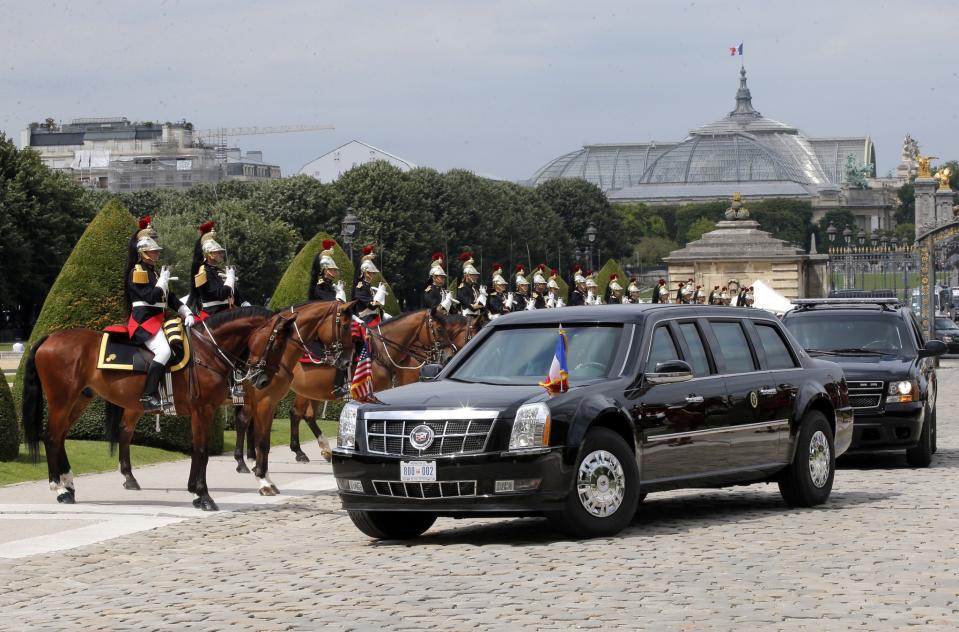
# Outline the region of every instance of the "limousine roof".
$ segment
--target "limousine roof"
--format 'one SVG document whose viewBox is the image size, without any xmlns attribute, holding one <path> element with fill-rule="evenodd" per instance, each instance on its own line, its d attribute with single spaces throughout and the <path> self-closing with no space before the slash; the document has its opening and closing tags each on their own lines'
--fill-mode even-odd
<svg viewBox="0 0 959 632">
<path fill-rule="evenodd" d="M 667 304 L 610 304 L 606 305 L 566 307 L 555 309 L 524 310 L 502 316 L 493 321 L 494 326 L 554 323 L 640 323 L 652 316 L 674 317 L 681 316 L 706 317 L 746 317 L 778 320 L 774 314 L 764 310 L 753 308 L 722 306 Z"/>
</svg>

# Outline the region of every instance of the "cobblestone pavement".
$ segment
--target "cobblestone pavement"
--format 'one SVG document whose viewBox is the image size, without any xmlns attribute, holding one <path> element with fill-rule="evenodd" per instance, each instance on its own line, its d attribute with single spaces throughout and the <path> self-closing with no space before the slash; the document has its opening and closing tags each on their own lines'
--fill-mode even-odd
<svg viewBox="0 0 959 632">
<path fill-rule="evenodd" d="M 790 510 L 783 505 L 775 485 L 732 489 L 655 494 L 646 501 L 632 526 L 618 537 L 582 542 L 565 541 L 536 519 L 440 520 L 427 535 L 411 543 L 374 543 L 354 529 L 331 491 L 292 499 L 283 504 L 231 512 L 200 520 L 188 520 L 72 550 L 0 562 L 0 629 L 181 630 L 255 629 L 259 630 L 528 629 L 819 630 L 956 629 L 959 621 L 959 489 L 954 481 L 959 463 L 959 369 L 940 370 L 939 450 L 930 469 L 909 469 L 899 455 L 860 457 L 841 466 L 830 503 L 818 509 Z"/>
</svg>

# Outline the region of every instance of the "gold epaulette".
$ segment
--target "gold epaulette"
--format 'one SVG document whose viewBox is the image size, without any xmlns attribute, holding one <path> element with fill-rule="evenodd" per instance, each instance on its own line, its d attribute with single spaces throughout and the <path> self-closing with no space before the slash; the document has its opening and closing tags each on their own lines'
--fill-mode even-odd
<svg viewBox="0 0 959 632">
<path fill-rule="evenodd" d="M 137 264 L 134 268 L 133 273 L 133 283 L 138 284 L 147 284 L 149 281 L 149 274 L 141 265 Z"/>
<path fill-rule="evenodd" d="M 204 285 L 207 281 L 207 275 L 206 271 L 205 266 L 201 266 L 200 270 L 198 272 L 194 277 L 194 283 L 196 287 L 200 287 Z"/>
</svg>

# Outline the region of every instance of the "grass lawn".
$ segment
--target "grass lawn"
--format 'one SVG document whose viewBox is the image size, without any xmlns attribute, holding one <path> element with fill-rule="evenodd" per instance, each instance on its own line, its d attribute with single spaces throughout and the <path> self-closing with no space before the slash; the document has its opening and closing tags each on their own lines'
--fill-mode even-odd
<svg viewBox="0 0 959 632">
<path fill-rule="evenodd" d="M 74 474 L 83 474 L 118 470 L 118 454 L 110 455 L 107 443 L 102 441 L 67 440 L 67 451 Z M 42 445 L 39 464 L 32 464 L 25 448 L 22 444 L 19 458 L 12 462 L 0 462 L 0 485 L 4 485 L 33 480 L 43 480 L 47 478 L 47 467 Z M 134 469 L 150 464 L 188 458 L 187 454 L 151 447 L 132 445 L 131 450 L 131 459 Z M 271 446 L 289 446 L 290 422 L 286 419 L 276 419 L 273 425 L 271 435 Z M 327 439 L 336 437 L 337 423 L 333 421 L 324 421 L 319 423 Z M 224 453 L 232 454 L 235 446 L 235 432 L 227 429 L 224 439 Z M 314 441 L 312 433 L 305 424 L 301 424 L 300 435 L 301 445 Z"/>
<path fill-rule="evenodd" d="M 4 343 L 0 343 L 0 351 L 11 351 L 12 349 L 12 342 L 8 342 Z"/>
</svg>

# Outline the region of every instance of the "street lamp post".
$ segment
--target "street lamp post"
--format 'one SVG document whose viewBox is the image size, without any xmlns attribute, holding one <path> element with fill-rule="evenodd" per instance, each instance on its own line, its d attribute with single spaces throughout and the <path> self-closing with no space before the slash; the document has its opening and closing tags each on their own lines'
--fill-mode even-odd
<svg viewBox="0 0 959 632">
<path fill-rule="evenodd" d="M 598 232 L 594 226 L 590 224 L 587 229 L 585 234 L 587 243 L 587 248 L 589 261 L 588 266 L 589 268 L 593 268 L 592 255 L 593 245 L 596 239 L 597 233 Z"/>
<path fill-rule="evenodd" d="M 826 230 L 830 251 L 834 248 L 836 238 L 837 230 L 833 223 L 831 222 Z M 836 290 L 835 275 L 835 270 L 831 269 L 829 274 L 830 280 L 831 290 Z M 835 266 L 831 256 L 829 262 L 830 267 Z"/>
<path fill-rule="evenodd" d="M 352 207 L 348 207 L 347 212 L 341 223 L 341 240 L 348 249 L 351 265 L 353 265 L 353 253 L 352 246 L 354 239 L 354 235 L 356 231 L 359 221 Z"/>
</svg>

